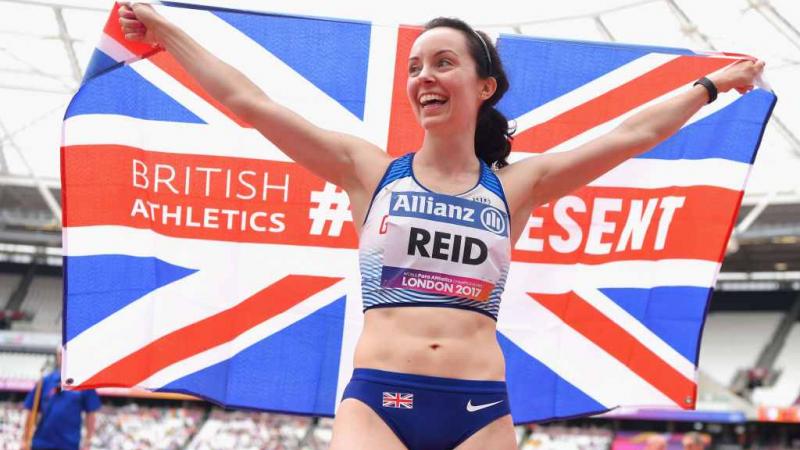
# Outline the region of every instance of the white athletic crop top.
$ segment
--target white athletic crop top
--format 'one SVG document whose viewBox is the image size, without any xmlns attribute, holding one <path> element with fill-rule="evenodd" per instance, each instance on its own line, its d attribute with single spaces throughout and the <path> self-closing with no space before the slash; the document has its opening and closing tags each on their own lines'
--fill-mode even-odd
<svg viewBox="0 0 800 450">
<path fill-rule="evenodd" d="M 413 152 L 395 160 L 391 163 L 375 191 L 361 232 L 359 252 L 364 308 L 412 306 L 436 306 L 467 309 L 485 314 L 496 320 L 510 262 L 509 216 L 507 203 L 499 179 L 485 163 L 481 162 L 481 173 L 477 185 L 463 194 L 455 195 L 438 194 L 427 189 L 415 179 L 412 168 Z"/>
</svg>

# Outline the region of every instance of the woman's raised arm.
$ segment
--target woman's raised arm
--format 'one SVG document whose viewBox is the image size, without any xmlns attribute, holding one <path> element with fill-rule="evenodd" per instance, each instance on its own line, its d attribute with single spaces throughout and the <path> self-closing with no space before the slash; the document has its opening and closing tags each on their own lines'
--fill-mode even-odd
<svg viewBox="0 0 800 450">
<path fill-rule="evenodd" d="M 243 74 L 208 51 L 178 27 L 157 13 L 151 6 L 143 4 L 122 5 L 119 10 L 120 22 L 126 39 L 160 46 L 167 50 L 206 91 L 240 118 L 250 124 L 292 159 L 324 179 L 340 186 L 351 194 L 368 191 L 376 185 L 390 159 L 386 153 L 376 146 L 355 136 L 323 129 L 269 98 L 264 92 Z"/>
<path fill-rule="evenodd" d="M 585 185 L 628 159 L 649 150 L 675 133 L 709 100 L 709 93 L 703 85 L 696 86 L 670 99 L 645 109 L 629 118 L 612 131 L 568 152 L 548 154 L 523 160 L 503 168 L 499 174 L 508 198 L 512 217 L 516 214 L 515 226 L 518 230 L 534 208 L 550 201 L 561 197 Z M 763 70 L 764 62 L 747 60 L 738 62 L 711 78 L 719 92 L 726 92 L 732 89 L 744 93 L 753 88 L 754 81 Z"/>
</svg>

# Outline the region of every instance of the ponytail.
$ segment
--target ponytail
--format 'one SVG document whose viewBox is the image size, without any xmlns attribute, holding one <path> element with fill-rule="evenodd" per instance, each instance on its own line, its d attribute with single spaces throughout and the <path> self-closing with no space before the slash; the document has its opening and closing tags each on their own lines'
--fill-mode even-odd
<svg viewBox="0 0 800 450">
<path fill-rule="evenodd" d="M 498 169 L 508 165 L 507 158 L 511 150 L 511 142 L 515 131 L 515 127 L 510 126 L 506 117 L 498 110 L 488 103 L 484 103 L 480 109 L 476 126 L 475 141 L 475 148 L 476 156 L 491 167 Z"/>
</svg>

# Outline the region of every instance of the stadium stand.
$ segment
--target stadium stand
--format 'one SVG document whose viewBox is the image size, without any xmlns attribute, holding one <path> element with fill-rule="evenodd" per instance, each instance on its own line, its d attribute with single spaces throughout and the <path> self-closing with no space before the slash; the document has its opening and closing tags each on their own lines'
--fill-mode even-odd
<svg viewBox="0 0 800 450">
<path fill-rule="evenodd" d="M 576 449 L 585 450 L 603 450 L 611 448 L 611 444 L 614 436 L 610 430 L 596 427 L 588 428 L 583 428 L 560 426 L 534 426 L 521 444 L 520 449 L 525 450 L 572 450 Z"/>
<path fill-rule="evenodd" d="M 61 319 L 63 288 L 63 281 L 61 277 L 37 276 L 33 278 L 26 297 L 20 309 L 33 315 L 32 321 L 28 324 L 21 322 L 15 324 L 13 329 L 25 329 L 37 331 L 60 331 L 61 327 Z"/>
<path fill-rule="evenodd" d="M 97 414 L 96 432 L 90 448 L 97 450 L 174 450 L 183 449 L 203 420 L 204 410 L 196 408 L 167 408 L 143 407 L 134 403 L 122 407 L 104 406 Z M 9 402 L 0 402 L 0 450 L 18 450 L 23 428 L 25 413 L 21 403 Z"/>
<path fill-rule="evenodd" d="M 17 352 L 0 352 L 0 380 L 16 380 L 14 381 L 29 380 L 34 381 L 40 377 L 42 368 L 46 365 L 50 357 L 48 355 Z"/>
<path fill-rule="evenodd" d="M 189 450 L 247 450 L 270 449 L 290 449 L 301 448 L 303 442 L 307 439 L 307 435 L 312 422 L 310 418 L 263 413 L 249 412 L 230 412 L 215 410 L 210 416 L 187 448 Z"/>
<path fill-rule="evenodd" d="M 333 420 L 334 419 L 324 418 L 318 421 L 313 433 L 313 442 L 310 442 L 318 448 L 327 448 L 332 440 Z"/>
<path fill-rule="evenodd" d="M 147 450 L 176 450 L 185 448 L 187 443 L 197 430 L 202 421 L 203 411 L 195 408 L 165 408 L 143 407 L 134 403 L 123 407 L 103 407 L 97 414 L 97 428 L 92 444 L 92 449 Z"/>
<path fill-rule="evenodd" d="M 62 277 L 42 276 L 35 276 L 32 280 L 25 297 L 19 309 L 29 314 L 32 319 L 31 321 L 17 321 L 12 324 L 12 330 L 28 331 L 60 332 L 61 328 L 63 281 Z"/>
<path fill-rule="evenodd" d="M 251 450 L 323 449 L 329 447 L 332 420 L 319 420 L 312 436 L 307 434 L 313 419 L 275 414 L 214 410 L 203 424 L 205 411 L 197 407 L 145 407 L 133 403 L 122 407 L 106 405 L 97 413 L 97 429 L 91 446 L 92 450 L 176 450 L 180 449 L 203 450 L 224 450 L 228 449 Z M 0 402 L 0 450 L 18 450 L 25 414 L 20 402 Z"/>
<path fill-rule="evenodd" d="M 22 275 L 10 273 L 0 273 L 0 309 L 4 309 L 6 305 L 17 286 Z"/>
<path fill-rule="evenodd" d="M 768 342 L 783 316 L 782 312 L 720 312 L 711 312 L 707 317 L 702 340 L 699 362 L 699 368 L 714 379 L 723 385 L 730 386 L 738 370 L 753 367 L 761 351 Z"/>
<path fill-rule="evenodd" d="M 24 411 L 21 403 L 11 402 L 0 402 L 0 450 L 18 450 L 23 428 L 24 415 Z"/>
<path fill-rule="evenodd" d="M 792 328 L 776 361 L 773 369 L 780 372 L 774 385 L 755 389 L 752 398 L 754 403 L 781 407 L 790 406 L 800 398 L 800 323 L 795 323 Z"/>
</svg>

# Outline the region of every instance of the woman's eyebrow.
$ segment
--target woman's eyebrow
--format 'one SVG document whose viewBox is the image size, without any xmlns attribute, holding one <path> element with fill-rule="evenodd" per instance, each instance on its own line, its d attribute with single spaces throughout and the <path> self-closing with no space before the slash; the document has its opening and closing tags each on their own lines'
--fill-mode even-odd
<svg viewBox="0 0 800 450">
<path fill-rule="evenodd" d="M 442 49 L 435 52 L 433 56 L 437 56 L 443 53 L 451 53 L 457 56 L 458 55 L 455 51 L 445 48 L 447 49 Z M 409 61 L 412 61 L 417 60 L 420 58 L 417 56 L 413 56 L 409 57 Z"/>
</svg>

